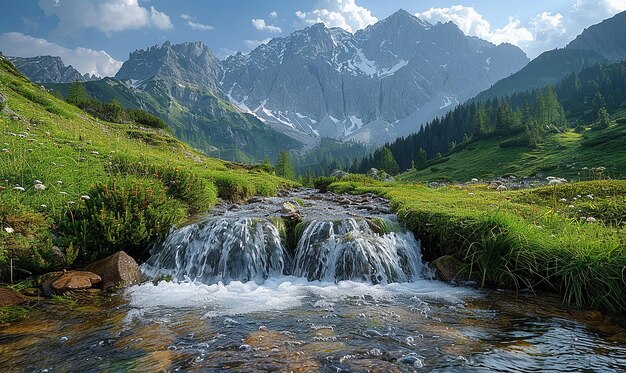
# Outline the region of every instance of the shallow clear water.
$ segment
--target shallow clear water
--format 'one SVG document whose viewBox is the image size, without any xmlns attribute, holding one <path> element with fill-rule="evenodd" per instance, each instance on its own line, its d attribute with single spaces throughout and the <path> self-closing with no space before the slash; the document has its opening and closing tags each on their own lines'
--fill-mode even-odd
<svg viewBox="0 0 626 373">
<path fill-rule="evenodd" d="M 593 311 L 566 311 L 550 296 L 522 296 L 517 300 L 514 293 L 455 288 L 435 281 L 423 280 L 408 284 L 369 285 L 347 281 L 335 283 L 310 282 L 291 277 L 269 280 L 265 285 L 232 282 L 228 285 L 177 284 L 163 283 L 132 288 L 124 295 L 85 298 L 72 310 L 60 305 L 47 305 L 28 320 L 0 329 L 0 365 L 7 371 L 169 371 L 386 371 L 536 371 L 569 372 L 574 371 L 617 372 L 626 370 L 626 326 L 623 320 Z"/>
<path fill-rule="evenodd" d="M 334 222 L 309 225 L 297 250 L 291 252 L 277 241 L 278 230 L 267 226 L 286 198 L 266 200 L 237 209 L 220 211 L 228 225 L 211 219 L 173 232 L 143 270 L 156 278 L 169 273 L 177 282 L 150 282 L 130 288 L 121 294 L 91 296 L 79 295 L 74 307 L 49 303 L 38 305 L 29 319 L 0 328 L 0 365 L 4 371 L 47 372 L 188 371 L 274 371 L 377 372 L 431 371 L 570 372 L 577 371 L 610 372 L 626 371 L 626 321 L 623 317 L 605 315 L 599 312 L 565 309 L 553 295 L 535 295 L 457 287 L 427 278 L 429 269 L 421 264 L 418 244 L 408 232 L 374 234 L 369 223 L 355 219 L 394 218 L 386 212 L 324 200 L 306 200 L 303 213 L 315 221 Z M 307 265 L 323 262 L 331 269 Z M 256 238 L 238 240 L 237 235 Z M 375 274 L 381 281 L 370 281 Z"/>
</svg>

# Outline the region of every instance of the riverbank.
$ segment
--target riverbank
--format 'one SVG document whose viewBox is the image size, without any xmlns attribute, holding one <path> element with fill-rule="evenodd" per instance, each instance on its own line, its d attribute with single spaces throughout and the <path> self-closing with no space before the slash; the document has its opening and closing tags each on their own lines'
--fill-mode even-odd
<svg viewBox="0 0 626 373">
<path fill-rule="evenodd" d="M 489 189 L 487 184 L 478 183 L 434 188 L 421 184 L 384 183 L 360 180 L 356 182 L 345 181 L 332 183 L 328 189 L 336 193 L 362 194 L 370 192 L 391 199 L 393 210 L 397 212 L 399 218 L 422 242 L 423 255 L 428 262 L 444 256 L 452 256 L 460 265 L 456 272 L 458 279 L 475 279 L 482 285 L 520 289 L 548 289 L 561 294 L 564 304 L 595 308 L 622 313 L 626 310 L 626 233 L 624 218 L 626 214 L 626 181 L 600 181 L 558 184 L 532 189 L 516 191 Z"/>
</svg>

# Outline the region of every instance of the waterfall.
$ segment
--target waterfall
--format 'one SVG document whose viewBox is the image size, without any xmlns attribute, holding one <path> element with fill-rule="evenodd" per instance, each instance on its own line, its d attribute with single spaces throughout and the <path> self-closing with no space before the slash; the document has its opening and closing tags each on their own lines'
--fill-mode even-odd
<svg viewBox="0 0 626 373">
<path fill-rule="evenodd" d="M 170 233 L 161 245 L 152 250 L 152 257 L 141 267 L 144 273 L 153 278 L 169 276 L 176 281 L 182 281 L 188 279 L 205 283 L 213 283 L 220 281 L 227 283 L 233 280 L 262 282 L 266 278 L 284 274 L 286 252 L 282 244 L 278 228 L 267 219 L 246 217 L 234 218 L 217 217 L 181 228 Z"/>
<path fill-rule="evenodd" d="M 318 280 L 334 282 L 344 280 L 354 280 L 374 283 L 407 282 L 422 278 L 424 271 L 419 244 L 410 232 L 405 232 L 395 220 L 377 218 L 378 224 L 369 219 L 346 217 L 330 220 L 319 219 L 308 222 L 304 230 L 294 229 L 302 233 L 295 248 L 288 250 L 284 245 L 278 228 L 271 219 L 264 217 L 222 217 L 213 218 L 172 231 L 161 244 L 152 250 L 152 257 L 141 267 L 144 273 L 153 278 L 169 276 L 176 281 L 190 280 L 210 284 L 220 281 L 227 283 L 231 281 L 254 281 L 260 285 L 267 278 L 288 275 L 306 278 L 310 281 Z"/>
<path fill-rule="evenodd" d="M 295 258 L 294 275 L 304 277 L 310 280 L 336 281 L 341 280 L 355 280 L 370 281 L 375 284 L 380 283 L 405 282 L 422 277 L 423 267 L 419 243 L 415 239 L 411 233 L 398 231 L 385 233 L 376 233 L 365 219 L 348 218 L 336 221 L 312 221 L 307 227 L 298 243 Z"/>
</svg>

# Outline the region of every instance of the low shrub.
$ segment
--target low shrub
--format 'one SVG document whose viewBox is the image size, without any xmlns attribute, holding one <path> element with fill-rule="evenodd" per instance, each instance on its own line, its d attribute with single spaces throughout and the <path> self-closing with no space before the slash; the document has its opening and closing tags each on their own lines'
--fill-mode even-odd
<svg viewBox="0 0 626 373">
<path fill-rule="evenodd" d="M 329 177 L 323 176 L 316 178 L 313 183 L 314 187 L 314 188 L 319 189 L 320 192 L 323 193 L 327 192 L 328 190 L 329 185 L 337 181 L 338 181 L 338 179 L 334 177 Z"/>
<path fill-rule="evenodd" d="M 0 279 L 9 279 L 9 259 L 13 259 L 14 274 L 16 278 L 31 274 L 38 274 L 50 269 L 54 269 L 66 263 L 62 258 L 54 254 L 52 247 L 52 237 L 49 230 L 51 221 L 41 214 L 30 210 L 22 204 L 12 200 L 2 200 L 0 204 Z"/>
<path fill-rule="evenodd" d="M 89 196 L 79 208 L 66 214 L 63 231 L 72 232 L 73 236 L 68 238 L 81 248 L 81 260 L 86 261 L 97 260 L 122 249 L 135 258 L 143 258 L 150 244 L 163 235 L 175 224 L 180 223 L 186 216 L 186 208 L 182 202 L 169 196 L 164 186 L 151 180 L 134 177 L 125 178 L 97 184 L 91 189 Z"/>
<path fill-rule="evenodd" d="M 106 167 L 108 173 L 114 175 L 120 175 L 125 176 L 132 175 L 144 178 L 151 178 L 160 181 L 166 189 L 168 196 L 181 200 L 186 203 L 191 214 L 207 211 L 215 201 L 217 193 L 214 185 L 195 174 L 189 171 L 183 170 L 177 167 L 157 166 L 145 161 L 140 161 L 127 156 L 115 155 Z"/>
<path fill-rule="evenodd" d="M 530 145 L 530 140 L 528 136 L 522 135 L 524 136 L 520 136 L 505 140 L 499 143 L 500 148 L 524 147 Z"/>
<path fill-rule="evenodd" d="M 252 197 L 256 194 L 256 190 L 253 185 L 248 182 L 245 178 L 237 175 L 232 175 L 225 174 L 221 175 L 217 175 L 213 178 L 218 191 L 218 197 L 228 201 L 237 202 L 245 201 Z"/>
</svg>

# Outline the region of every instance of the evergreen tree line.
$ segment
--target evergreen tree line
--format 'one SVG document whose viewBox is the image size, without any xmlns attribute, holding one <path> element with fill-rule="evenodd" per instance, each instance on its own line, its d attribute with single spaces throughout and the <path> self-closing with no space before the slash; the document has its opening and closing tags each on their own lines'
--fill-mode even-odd
<svg viewBox="0 0 626 373">
<path fill-rule="evenodd" d="M 140 109 L 126 109 L 118 102 L 114 99 L 108 103 L 103 103 L 93 98 L 91 98 L 81 82 L 76 81 L 70 85 L 66 101 L 80 108 L 97 118 L 107 121 L 117 123 L 128 123 L 133 122 L 154 128 L 166 129 L 168 125 L 159 117 Z"/>
<path fill-rule="evenodd" d="M 515 93 L 509 96 L 459 105 L 444 116 L 436 119 L 421 127 L 419 132 L 399 139 L 378 149 L 351 165 L 350 172 L 366 173 L 371 167 L 384 169 L 381 163 L 389 151 L 402 172 L 412 168 L 423 168 L 435 163 L 449 153 L 458 150 L 472 141 L 494 137 L 518 135 L 500 143 L 500 147 L 521 146 L 537 147 L 548 133 L 565 130 L 570 124 L 574 126 L 596 122 L 606 128 L 609 113 L 626 105 L 626 61 L 611 65 L 595 65 L 580 72 L 571 74 L 553 86 L 549 85 L 541 89 Z"/>
<path fill-rule="evenodd" d="M 326 138 L 322 138 L 320 144 L 314 148 L 303 154 L 292 154 L 292 160 L 295 171 L 298 176 L 315 178 L 319 176 L 324 176 L 329 175 L 336 169 L 346 170 L 358 159 L 368 152 L 367 147 L 361 143 L 353 142 L 344 142 Z"/>
</svg>

